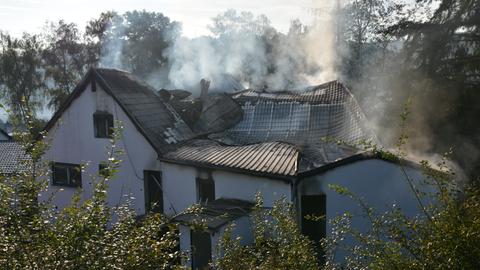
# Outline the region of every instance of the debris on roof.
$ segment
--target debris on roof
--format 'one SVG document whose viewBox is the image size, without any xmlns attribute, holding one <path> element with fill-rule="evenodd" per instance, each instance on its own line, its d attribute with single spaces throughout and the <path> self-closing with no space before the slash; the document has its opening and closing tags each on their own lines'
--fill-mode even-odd
<svg viewBox="0 0 480 270">
<path fill-rule="evenodd" d="M 29 167 L 29 163 L 31 160 L 29 156 L 25 152 L 23 148 L 19 143 L 12 141 L 0 141 L 0 174 L 9 174 L 18 173 L 26 171 Z"/>
<path fill-rule="evenodd" d="M 241 107 L 230 97 L 224 94 L 220 95 L 216 95 L 210 96 L 208 98 L 202 106 L 202 111 L 197 121 L 194 126 L 194 131 L 200 134 L 213 133 L 221 132 L 227 129 L 232 127 L 236 124 L 242 119 L 243 115 L 243 111 Z"/>
<path fill-rule="evenodd" d="M 245 90 L 232 78 L 227 76 L 219 81 L 227 82 L 223 92 L 231 90 L 237 91 L 229 94 L 209 93 L 210 81 L 201 80 L 201 96 L 194 98 L 190 91 L 177 89 L 157 91 L 127 72 L 113 69 L 92 68 L 47 126 L 47 130 L 52 126 L 62 113 L 90 82 L 95 82 L 114 98 L 125 111 L 137 128 L 160 154 L 163 160 L 196 166 L 218 167 L 270 176 L 288 178 L 359 153 L 354 147 L 340 146 L 331 141 L 341 141 L 347 144 L 354 144 L 363 139 L 375 138 L 365 126 L 365 117 L 354 97 L 342 83 L 335 81 L 297 91 L 287 91 Z M 201 143 L 200 138 L 209 138 Z M 213 79 L 213 85 L 220 80 Z"/>
<path fill-rule="evenodd" d="M 162 89 L 158 91 L 158 92 L 160 96 L 164 101 L 169 102 L 173 100 L 181 100 L 191 96 L 193 94 L 192 93 L 185 90 L 178 89 L 170 90 Z"/>
<path fill-rule="evenodd" d="M 235 146 L 230 146 L 222 145 L 217 142 L 205 140 L 195 140 L 189 144 L 182 146 L 175 150 L 166 154 L 163 159 L 165 161 L 172 161 L 176 163 L 181 163 L 195 165 L 202 165 L 227 168 L 248 171 L 261 174 L 265 174 L 281 176 L 292 176 L 297 175 L 299 151 L 294 145 L 278 142 L 270 142 L 247 145 Z"/>
<path fill-rule="evenodd" d="M 202 204 L 199 212 L 190 213 L 190 212 L 180 214 L 173 218 L 173 221 L 189 225 L 196 222 L 202 221 L 211 230 L 215 230 L 232 221 L 244 216 L 247 216 L 252 210 L 254 206 L 253 202 L 246 201 L 235 199 L 231 199 L 219 198 L 214 201 Z"/>
</svg>

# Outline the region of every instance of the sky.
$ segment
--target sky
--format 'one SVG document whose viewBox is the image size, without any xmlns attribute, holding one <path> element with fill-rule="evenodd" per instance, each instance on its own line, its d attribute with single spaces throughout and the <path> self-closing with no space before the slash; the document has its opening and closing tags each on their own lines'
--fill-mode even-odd
<svg viewBox="0 0 480 270">
<path fill-rule="evenodd" d="M 250 11 L 256 14 L 266 14 L 270 19 L 273 26 L 281 31 L 287 31 L 291 20 L 298 18 L 304 23 L 308 23 L 311 19 L 311 10 L 314 5 L 314 0 L 195 0 L 85 0 L 8 0 L 0 0 L 0 30 L 6 31 L 16 36 L 25 31 L 30 32 L 40 32 L 46 21 L 56 21 L 63 19 L 68 22 L 77 23 L 82 30 L 87 21 L 98 16 L 103 11 L 114 10 L 120 13 L 132 10 L 143 10 L 161 12 L 172 19 L 181 22 L 183 26 L 183 34 L 188 37 L 194 37 L 209 34 L 207 27 L 214 16 L 229 9 L 235 9 L 241 11 Z"/>
</svg>

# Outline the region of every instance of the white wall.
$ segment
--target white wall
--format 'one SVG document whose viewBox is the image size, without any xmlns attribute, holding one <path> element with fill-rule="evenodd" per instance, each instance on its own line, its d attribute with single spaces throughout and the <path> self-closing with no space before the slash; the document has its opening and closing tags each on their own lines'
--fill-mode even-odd
<svg viewBox="0 0 480 270">
<path fill-rule="evenodd" d="M 164 206 L 164 213 L 167 215 L 174 215 L 181 212 L 196 202 L 196 182 L 197 170 L 192 167 L 173 164 L 163 162 L 161 163 L 162 171 L 162 179 Z"/>
<path fill-rule="evenodd" d="M 291 188 L 290 184 L 282 181 L 261 177 L 235 173 L 225 171 L 215 170 L 210 172 L 215 184 L 215 199 L 224 198 L 239 199 L 249 201 L 254 201 L 256 192 L 261 192 L 264 199 L 264 206 L 271 207 L 275 201 L 284 196 L 289 200 L 291 199 Z M 200 174 L 206 171 L 193 167 L 164 162 L 161 163 L 163 177 L 162 178 L 164 193 L 164 207 L 166 215 L 172 215 L 176 213 L 180 213 L 188 207 L 197 202 L 196 179 Z"/>
<path fill-rule="evenodd" d="M 362 198 L 369 206 L 374 207 L 376 211 L 381 212 L 391 208 L 394 203 L 402 209 L 404 213 L 410 216 L 419 214 L 421 210 L 400 166 L 400 165 L 385 161 L 376 159 L 359 161 L 333 169 L 319 175 L 304 180 L 299 186 L 299 195 L 326 194 L 327 214 L 327 220 L 347 212 L 354 215 L 352 226 L 363 231 L 370 225 L 365 217 L 362 216 L 363 212 L 359 206 L 352 199 L 338 194 L 334 191 L 328 188 L 328 184 L 336 184 L 345 187 L 356 195 Z M 407 173 L 416 185 L 419 185 L 420 180 L 424 178 L 420 169 L 405 168 Z M 327 222 L 327 236 L 331 230 L 331 226 Z M 342 252 L 338 257 L 343 258 Z"/>
<path fill-rule="evenodd" d="M 249 201 L 254 201 L 256 192 L 262 192 L 265 207 L 272 207 L 274 202 L 285 196 L 287 200 L 291 200 L 291 185 L 285 182 L 268 178 L 217 170 L 209 171 L 215 184 L 215 199 L 222 198 L 239 199 Z M 195 168 L 188 166 L 162 162 L 162 177 L 164 193 L 164 207 L 166 215 L 173 215 L 181 212 L 193 204 L 197 202 L 196 179 L 200 174 L 206 174 L 205 170 Z M 236 226 L 233 235 L 242 237 L 242 244 L 253 243 L 253 238 L 250 219 L 247 217 L 242 217 L 235 221 Z M 190 235 L 189 228 L 185 226 L 180 226 L 180 249 L 185 252 L 190 252 Z M 225 226 L 212 234 L 212 256 L 216 256 L 216 248 L 218 241 L 222 237 Z"/>
<path fill-rule="evenodd" d="M 289 202 L 291 199 L 291 184 L 279 180 L 275 180 L 263 177 L 242 174 L 238 174 L 224 171 L 212 171 L 212 177 L 215 182 L 215 198 L 227 198 L 240 199 L 250 201 L 254 201 L 256 192 L 260 192 L 263 197 L 265 207 L 272 207 L 275 202 L 285 196 Z"/>
<path fill-rule="evenodd" d="M 127 153 L 120 157 L 123 161 L 116 177 L 109 184 L 108 201 L 111 206 L 115 206 L 131 197 L 135 197 L 135 209 L 138 215 L 145 213 L 143 174 L 143 170 L 160 170 L 156 152 L 136 128 L 122 109 L 109 95 L 98 86 L 96 92 L 91 92 L 90 84 L 80 96 L 76 98 L 48 134 L 48 140 L 51 146 L 44 158 L 48 161 L 71 163 L 75 164 L 88 163 L 88 167 L 82 174 L 82 186 L 83 190 L 81 197 L 85 199 L 91 197 L 93 185 L 92 176 L 98 175 L 98 164 L 107 159 L 107 148 L 110 144 L 109 139 L 94 137 L 93 115 L 96 110 L 111 112 L 116 120 L 120 120 L 124 127 L 122 132 L 123 138 L 117 145 Z M 66 206 L 70 201 L 76 189 L 71 187 L 62 187 L 52 186 L 49 178 L 49 191 L 40 196 L 44 199 L 55 193 L 54 204 L 60 208 Z"/>
</svg>

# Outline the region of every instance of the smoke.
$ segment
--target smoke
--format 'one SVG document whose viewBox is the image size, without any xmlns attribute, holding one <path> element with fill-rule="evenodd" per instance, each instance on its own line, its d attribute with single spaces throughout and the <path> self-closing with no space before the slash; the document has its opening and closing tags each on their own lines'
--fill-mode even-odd
<svg viewBox="0 0 480 270">
<path fill-rule="evenodd" d="M 220 38 L 202 37 L 191 39 L 183 37 L 175 41 L 172 47 L 168 48 L 165 54 L 170 64 L 170 68 L 168 76 L 170 86 L 174 88 L 190 89 L 194 88 L 202 78 L 209 78 L 213 80 L 212 89 L 219 88 L 217 84 L 225 84 L 217 80 L 221 80 L 226 76 L 223 74 L 229 74 L 241 81 L 247 79 L 244 75 L 248 73 L 250 82 L 255 83 L 267 74 L 267 65 L 266 54 L 260 40 L 254 34 L 244 33 L 236 34 Z M 223 89 L 228 91 L 233 89 Z M 158 85 L 158 83 L 152 83 Z"/>
<path fill-rule="evenodd" d="M 310 65 L 317 65 L 319 68 L 313 75 L 305 74 L 307 81 L 311 84 L 317 84 L 336 79 L 338 79 L 337 63 L 338 45 L 336 41 L 337 33 L 335 27 L 335 20 L 337 13 L 337 9 L 334 5 L 335 1 L 331 0 L 329 1 L 317 1 L 322 4 L 317 4 L 315 11 L 316 15 L 314 24 L 308 32 L 302 45 L 306 53 L 306 58 Z"/>
<path fill-rule="evenodd" d="M 99 62 L 99 67 L 106 67 L 110 68 L 125 69 L 125 66 L 123 62 L 124 52 L 123 48 L 125 43 L 124 35 L 125 33 L 125 27 L 120 16 L 117 15 L 108 23 L 107 30 L 105 33 L 105 37 L 102 41 L 102 44 Z"/>
<path fill-rule="evenodd" d="M 214 25 L 210 27 L 214 35 L 190 39 L 183 37 L 175 41 L 172 46 L 165 51 L 165 56 L 170 64 L 167 84 L 154 80 L 149 82 L 154 85 L 175 88 L 192 89 L 201 79 L 206 77 L 212 79 L 212 88 L 219 84 L 225 85 L 224 80 L 225 74 L 229 74 L 249 88 L 267 88 L 272 90 L 300 88 L 309 85 L 318 84 L 338 78 L 337 70 L 334 21 L 335 11 L 333 1 L 318 1 L 313 10 L 312 15 L 316 17 L 312 25 L 305 26 L 298 20 L 292 21 L 289 33 L 281 33 L 276 31 L 265 16 L 261 15 L 255 17 L 251 12 L 238 12 L 230 10 L 213 19 Z"/>
</svg>

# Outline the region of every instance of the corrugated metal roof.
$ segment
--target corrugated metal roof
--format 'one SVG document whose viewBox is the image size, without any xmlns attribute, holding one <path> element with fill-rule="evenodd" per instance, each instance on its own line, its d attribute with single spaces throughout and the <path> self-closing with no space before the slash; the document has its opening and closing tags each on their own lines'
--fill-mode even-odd
<svg viewBox="0 0 480 270">
<path fill-rule="evenodd" d="M 10 141 L 0 141 L 0 174 L 10 174 L 25 171 L 28 167 L 28 163 L 30 159 L 20 144 L 16 142 Z"/>
<path fill-rule="evenodd" d="M 164 157 L 164 160 L 179 161 L 196 164 L 203 164 L 212 166 L 238 169 L 267 174 L 286 176 L 293 176 L 297 174 L 298 166 L 299 151 L 294 145 L 278 142 L 269 142 L 256 144 L 236 146 L 227 146 L 211 141 L 206 141 L 203 145 L 199 145 L 199 140 L 188 145 L 185 145 L 172 152 L 167 153 Z"/>
</svg>

